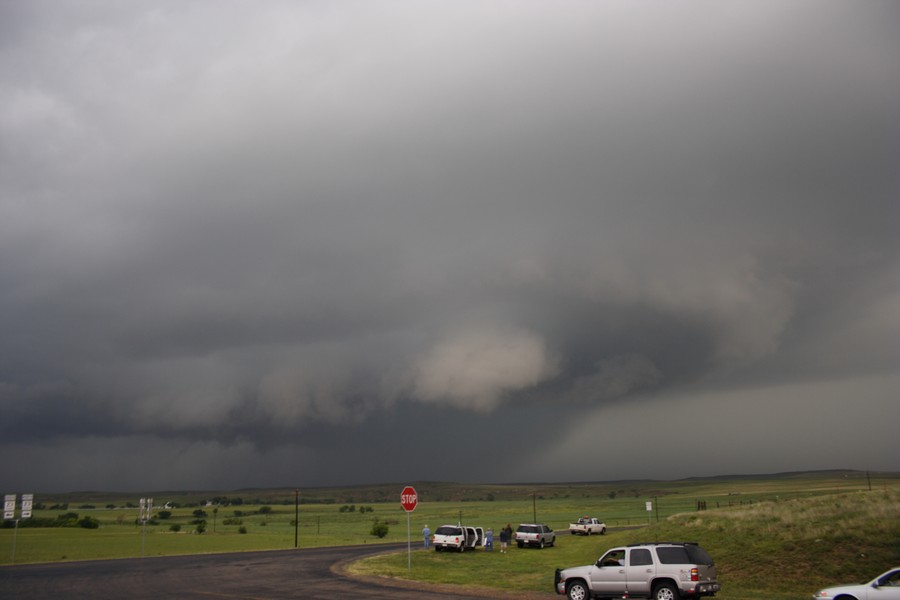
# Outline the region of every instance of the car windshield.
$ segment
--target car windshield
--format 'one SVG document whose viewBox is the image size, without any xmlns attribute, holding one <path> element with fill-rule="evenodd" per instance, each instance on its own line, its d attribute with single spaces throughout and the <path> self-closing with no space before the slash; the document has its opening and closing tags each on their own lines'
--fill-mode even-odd
<svg viewBox="0 0 900 600">
<path fill-rule="evenodd" d="M 460 527 L 444 526 L 440 526 L 436 531 L 436 535 L 461 535 L 462 531 Z"/>
</svg>

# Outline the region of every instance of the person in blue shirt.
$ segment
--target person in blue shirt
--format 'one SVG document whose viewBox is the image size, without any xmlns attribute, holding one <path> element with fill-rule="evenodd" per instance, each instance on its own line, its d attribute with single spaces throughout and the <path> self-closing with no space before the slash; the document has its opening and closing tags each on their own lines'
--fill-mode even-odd
<svg viewBox="0 0 900 600">
<path fill-rule="evenodd" d="M 430 547 L 430 543 L 431 531 L 426 523 L 423 529 L 424 547 L 426 549 Z"/>
</svg>

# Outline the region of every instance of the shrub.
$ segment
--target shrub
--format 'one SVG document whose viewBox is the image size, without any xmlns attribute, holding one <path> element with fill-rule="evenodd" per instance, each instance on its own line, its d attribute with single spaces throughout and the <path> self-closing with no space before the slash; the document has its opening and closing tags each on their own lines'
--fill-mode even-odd
<svg viewBox="0 0 900 600">
<path fill-rule="evenodd" d="M 247 533 L 247 529 L 244 525 L 240 526 L 238 532 L 241 534 L 245 534 Z"/>
<path fill-rule="evenodd" d="M 387 523 L 376 519 L 373 524 L 370 534 L 379 538 L 383 538 L 389 533 L 389 528 Z"/>
<path fill-rule="evenodd" d="M 170 525 L 169 530 L 176 533 L 181 531 L 181 525 L 177 523 L 174 523 Z"/>
<path fill-rule="evenodd" d="M 196 528 L 195 530 L 197 534 L 203 534 L 206 530 L 206 525 L 205 520 L 201 522 L 196 524 Z"/>
<path fill-rule="evenodd" d="M 90 529 L 97 529 L 100 525 L 99 520 L 90 516 L 86 516 L 78 521 L 78 525 L 83 528 Z"/>
</svg>

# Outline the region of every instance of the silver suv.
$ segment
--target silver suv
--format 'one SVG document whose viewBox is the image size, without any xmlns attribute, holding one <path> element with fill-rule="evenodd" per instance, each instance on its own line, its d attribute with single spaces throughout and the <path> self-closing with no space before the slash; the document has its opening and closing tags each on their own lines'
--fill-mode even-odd
<svg viewBox="0 0 900 600">
<path fill-rule="evenodd" d="M 714 596 L 720 589 L 713 560 L 697 543 L 673 542 L 669 543 L 645 543 L 610 549 L 593 565 L 556 570 L 554 581 L 556 593 L 567 595 L 568 600 L 587 600 L 593 598 L 643 597 L 658 600 L 673 600 L 705 596 Z"/>
<path fill-rule="evenodd" d="M 520 549 L 526 545 L 542 548 L 555 545 L 555 532 L 548 526 L 544 524 L 520 524 L 514 534 L 514 540 Z"/>
</svg>

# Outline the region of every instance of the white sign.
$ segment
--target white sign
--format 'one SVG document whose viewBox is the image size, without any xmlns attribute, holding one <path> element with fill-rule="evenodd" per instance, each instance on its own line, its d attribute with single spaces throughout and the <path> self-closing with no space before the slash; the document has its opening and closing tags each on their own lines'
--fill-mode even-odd
<svg viewBox="0 0 900 600">
<path fill-rule="evenodd" d="M 646 510 L 649 512 L 653 511 L 652 510 L 652 501 L 647 501 L 646 504 Z"/>
<path fill-rule="evenodd" d="M 4 496 L 4 519 L 14 519 L 15 515 L 16 494 L 8 494 Z"/>
<path fill-rule="evenodd" d="M 33 498 L 33 494 L 22 494 L 21 513 L 21 519 L 30 518 L 32 515 Z"/>
</svg>

